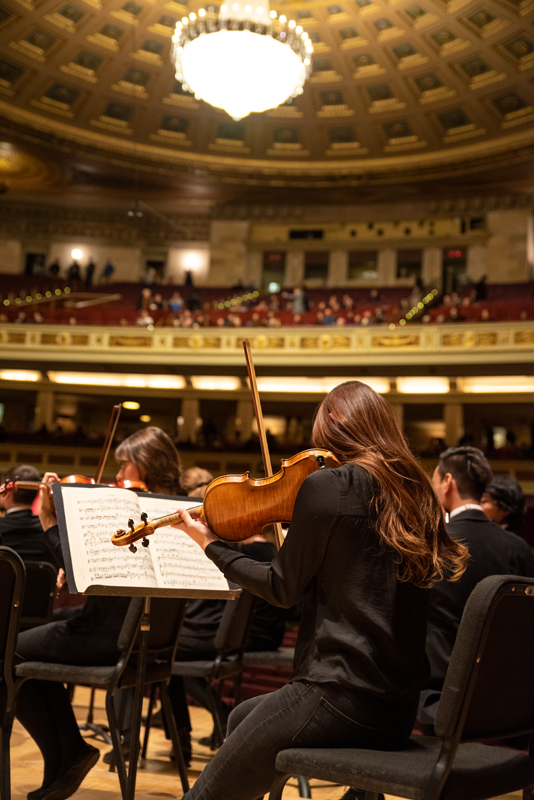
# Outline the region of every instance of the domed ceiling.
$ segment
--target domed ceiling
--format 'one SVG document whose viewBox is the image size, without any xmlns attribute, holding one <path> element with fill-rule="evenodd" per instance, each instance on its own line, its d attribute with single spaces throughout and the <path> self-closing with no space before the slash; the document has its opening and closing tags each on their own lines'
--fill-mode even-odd
<svg viewBox="0 0 534 800">
<path fill-rule="evenodd" d="M 197 168 L 233 180 L 298 176 L 327 181 L 365 174 L 476 169 L 476 164 L 503 163 L 513 152 L 519 158 L 531 157 L 534 140 L 534 0 L 340 0 L 335 5 L 322 2 L 274 3 L 276 10 L 301 24 L 314 43 L 313 72 L 298 100 L 263 114 L 254 114 L 239 123 L 184 92 L 174 77 L 168 55 L 175 22 L 200 4 L 189 0 L 191 7 L 169 0 L 0 0 L 0 115 L 14 124 L 81 145 L 95 152 L 114 153 L 171 170 Z"/>
</svg>

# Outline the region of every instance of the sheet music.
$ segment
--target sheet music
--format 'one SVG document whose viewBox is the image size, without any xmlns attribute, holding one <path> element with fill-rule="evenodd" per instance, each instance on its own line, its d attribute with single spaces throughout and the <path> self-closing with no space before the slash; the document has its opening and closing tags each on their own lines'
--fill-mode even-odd
<svg viewBox="0 0 534 800">
<path fill-rule="evenodd" d="M 210 559 L 203 553 L 202 549 L 183 532 L 169 526 L 160 528 L 150 538 L 149 548 L 152 553 L 158 584 L 161 588 L 177 588 L 205 590 L 228 590 L 228 583 L 224 576 Z M 180 508 L 191 508 L 199 505 L 198 501 L 174 500 L 154 497 L 140 496 L 139 501 L 142 510 L 147 512 L 149 520 L 176 512 Z"/>
<path fill-rule="evenodd" d="M 129 490 L 110 487 L 92 488 L 85 491 L 66 485 L 62 491 L 73 570 L 78 591 L 84 592 L 89 585 L 157 587 L 158 583 L 150 552 L 139 544 L 135 557 L 126 547 L 118 547 L 112 544 L 111 535 L 119 527 L 127 527 L 127 520 L 132 518 L 136 525 L 140 520 L 139 501 L 135 493 Z"/>
</svg>

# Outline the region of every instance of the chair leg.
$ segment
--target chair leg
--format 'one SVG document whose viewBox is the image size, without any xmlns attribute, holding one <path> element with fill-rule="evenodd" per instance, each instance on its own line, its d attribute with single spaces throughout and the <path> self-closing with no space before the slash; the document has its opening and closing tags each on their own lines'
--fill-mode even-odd
<svg viewBox="0 0 534 800">
<path fill-rule="evenodd" d="M 160 697 L 164 714 L 169 730 L 173 747 L 176 762 L 180 776 L 183 790 L 186 794 L 189 790 L 189 785 L 186 766 L 184 760 L 175 719 L 168 693 L 168 685 L 165 683 L 160 685 Z"/>
<path fill-rule="evenodd" d="M 110 692 L 106 692 L 106 709 L 108 720 L 113 751 L 112 762 L 110 766 L 110 771 L 113 771 L 116 764 L 119 779 L 122 797 L 125 800 L 127 791 L 127 772 L 125 760 L 121 745 L 121 737 L 119 723 L 115 711 L 113 697 Z"/>
<path fill-rule="evenodd" d="M 146 758 L 148 742 L 151 725 L 154 704 L 155 700 L 155 696 L 157 684 L 152 684 L 151 689 L 148 709 L 144 736 L 142 749 L 141 753 L 141 757 L 144 761 Z"/>
<path fill-rule="evenodd" d="M 280 777 L 276 778 L 271 787 L 268 800 L 282 800 L 282 796 L 284 788 L 287 782 L 291 778 L 291 774 L 281 774 Z"/>
<path fill-rule="evenodd" d="M 225 737 L 222 729 L 217 702 L 216 694 L 212 684 L 206 687 L 207 693 L 208 709 L 212 715 L 214 726 L 214 731 L 213 735 L 215 748 L 219 748 L 223 743 Z"/>
<path fill-rule="evenodd" d="M 8 715 L 5 715 L 0 733 L 1 739 L 1 794 L 2 800 L 10 800 L 11 796 L 10 771 L 10 739 L 11 727 L 9 723 Z"/>
<path fill-rule="evenodd" d="M 306 798 L 308 799 L 312 797 L 310 784 L 307 778 L 298 774 L 297 778 L 299 790 L 299 796 L 302 798 Z"/>
</svg>

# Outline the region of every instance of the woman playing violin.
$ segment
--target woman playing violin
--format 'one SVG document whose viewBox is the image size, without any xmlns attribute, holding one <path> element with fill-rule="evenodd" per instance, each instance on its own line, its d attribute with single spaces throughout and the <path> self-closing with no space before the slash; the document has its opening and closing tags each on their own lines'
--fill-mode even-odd
<svg viewBox="0 0 534 800">
<path fill-rule="evenodd" d="M 303 598 L 302 620 L 297 641 L 293 674 L 290 683 L 278 691 L 243 702 L 230 714 L 228 738 L 187 795 L 188 800 L 254 800 L 267 794 L 274 778 L 276 754 L 286 747 L 360 747 L 386 749 L 402 746 L 410 735 L 416 714 L 419 692 L 429 676 L 425 648 L 428 589 L 446 573 L 455 580 L 464 572 L 468 550 L 446 534 L 442 510 L 428 479 L 409 450 L 388 402 L 366 385 L 353 380 L 336 387 L 320 405 L 313 429 L 313 445 L 333 451 L 341 463 L 338 468 L 318 470 L 305 480 L 299 492 L 286 541 L 270 564 L 256 562 L 219 540 L 206 525 L 183 509 L 180 527 L 196 541 L 226 577 L 273 604 L 287 608 Z"/>
<path fill-rule="evenodd" d="M 181 495 L 180 477 L 182 469 L 179 455 L 170 438 L 164 431 L 155 427 L 149 427 L 138 431 L 130 436 L 117 447 L 115 453 L 115 458 L 121 467 L 116 477 L 117 482 L 144 482 L 149 492 Z"/>
</svg>

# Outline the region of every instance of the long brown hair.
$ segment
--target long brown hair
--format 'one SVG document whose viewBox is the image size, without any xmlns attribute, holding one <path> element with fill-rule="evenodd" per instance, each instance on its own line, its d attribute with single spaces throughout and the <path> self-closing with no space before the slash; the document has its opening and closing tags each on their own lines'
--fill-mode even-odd
<svg viewBox="0 0 534 800">
<path fill-rule="evenodd" d="M 118 462 L 125 461 L 132 462 L 139 470 L 149 490 L 153 492 L 156 487 L 164 489 L 166 493 L 180 495 L 180 477 L 182 469 L 179 454 L 169 436 L 162 430 L 156 427 L 149 427 L 138 431 L 126 439 L 116 448 L 115 457 Z"/>
<path fill-rule="evenodd" d="M 356 462 L 376 478 L 379 488 L 372 511 L 376 519 L 377 530 L 384 545 L 397 551 L 399 566 L 398 580 L 411 582 L 423 588 L 429 588 L 446 575 L 451 580 L 457 580 L 465 570 L 469 554 L 466 546 L 448 536 L 445 526 L 442 508 L 433 490 L 429 479 L 407 446 L 392 409 L 385 399 L 368 386 L 358 381 L 349 381 L 335 387 L 320 405 L 315 420 L 312 437 L 313 446 L 332 450 L 341 463 Z"/>
</svg>

